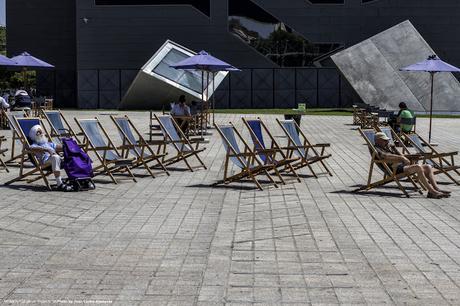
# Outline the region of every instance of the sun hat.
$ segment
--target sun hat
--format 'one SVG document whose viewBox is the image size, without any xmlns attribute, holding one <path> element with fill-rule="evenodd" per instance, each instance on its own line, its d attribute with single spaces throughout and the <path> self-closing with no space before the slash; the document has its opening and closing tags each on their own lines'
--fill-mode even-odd
<svg viewBox="0 0 460 306">
<path fill-rule="evenodd" d="M 387 141 L 391 139 L 383 132 L 378 132 L 376 134 L 375 132 L 375 137 L 376 141 L 378 139 L 386 140 Z"/>
</svg>

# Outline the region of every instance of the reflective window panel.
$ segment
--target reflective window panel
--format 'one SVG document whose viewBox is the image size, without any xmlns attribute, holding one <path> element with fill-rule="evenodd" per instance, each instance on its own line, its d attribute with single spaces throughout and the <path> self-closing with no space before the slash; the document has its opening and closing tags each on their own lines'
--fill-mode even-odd
<svg viewBox="0 0 460 306">
<path fill-rule="evenodd" d="M 229 0 L 229 19 L 228 21 L 229 31 L 244 42 L 281 67 L 296 67 L 311 66 L 316 58 L 333 51 L 342 46 L 338 43 L 313 43 L 307 40 L 301 35 L 250 0 Z"/>
</svg>

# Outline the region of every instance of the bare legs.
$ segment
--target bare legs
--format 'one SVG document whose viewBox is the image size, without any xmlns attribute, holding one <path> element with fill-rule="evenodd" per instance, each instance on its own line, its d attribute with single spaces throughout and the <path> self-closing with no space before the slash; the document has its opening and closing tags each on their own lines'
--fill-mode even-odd
<svg viewBox="0 0 460 306">
<path fill-rule="evenodd" d="M 434 177 L 433 171 L 431 165 L 424 165 L 410 165 L 404 167 L 404 171 L 409 174 L 416 174 L 419 181 L 428 191 L 428 193 L 433 195 L 440 196 L 445 195 L 439 188 Z"/>
</svg>

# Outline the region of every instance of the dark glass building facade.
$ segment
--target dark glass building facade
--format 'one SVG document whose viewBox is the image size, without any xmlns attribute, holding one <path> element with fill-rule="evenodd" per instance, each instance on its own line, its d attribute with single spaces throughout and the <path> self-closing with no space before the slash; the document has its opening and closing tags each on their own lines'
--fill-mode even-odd
<svg viewBox="0 0 460 306">
<path fill-rule="evenodd" d="M 294 107 L 297 103 L 306 101 L 309 106 L 346 106 L 358 98 L 335 68 L 325 59 L 335 52 L 359 42 L 405 20 L 410 20 L 440 57 L 455 65 L 460 65 L 460 37 L 456 34 L 460 24 L 460 3 L 456 0 L 433 1 L 429 0 L 255 0 L 7 0 L 8 53 L 11 57 L 25 50 L 55 65 L 57 71 L 39 73 L 38 88 L 42 94 L 55 95 L 58 107 L 103 108 L 116 108 L 137 72 L 164 42 L 169 39 L 196 51 L 204 50 L 244 70 L 230 75 L 216 93 L 219 107 Z"/>
</svg>

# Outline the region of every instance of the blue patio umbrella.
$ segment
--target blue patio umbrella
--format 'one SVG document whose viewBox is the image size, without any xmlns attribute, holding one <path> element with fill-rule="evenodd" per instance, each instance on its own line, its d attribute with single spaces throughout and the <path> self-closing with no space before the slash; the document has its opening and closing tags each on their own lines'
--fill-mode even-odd
<svg viewBox="0 0 460 306">
<path fill-rule="evenodd" d="M 17 66 L 16 62 L 15 62 L 7 57 L 2 55 L 0 55 L 0 66 L 7 67 L 12 67 Z"/>
<path fill-rule="evenodd" d="M 54 66 L 46 62 L 31 55 L 27 52 L 23 52 L 23 53 L 17 56 L 11 58 L 11 60 L 15 62 L 17 66 L 22 68 L 23 76 L 25 85 L 27 84 L 26 73 L 27 69 L 36 70 L 51 69 L 55 68 Z"/>
<path fill-rule="evenodd" d="M 429 136 L 429 142 L 431 142 L 432 128 L 432 121 L 433 103 L 434 81 L 434 77 L 436 73 L 445 72 L 460 72 L 460 69 L 441 60 L 436 55 L 432 55 L 427 58 L 428 59 L 423 61 L 400 69 L 400 71 L 419 71 L 426 72 L 430 73 L 431 79 L 431 83 L 430 106 L 430 113 Z"/>
<path fill-rule="evenodd" d="M 213 124 L 214 122 L 214 111 L 215 107 L 214 90 L 214 81 L 215 73 L 222 71 L 238 71 L 240 70 L 231 65 L 219 59 L 214 57 L 206 52 L 202 50 L 197 54 L 172 65 L 169 66 L 176 69 L 193 70 L 200 70 L 202 73 L 202 100 L 204 104 L 204 77 L 205 71 L 207 74 L 206 79 L 209 80 L 209 73 L 212 73 L 213 79 Z"/>
<path fill-rule="evenodd" d="M 18 66 L 25 68 L 42 69 L 50 69 L 54 68 L 54 66 L 48 63 L 33 56 L 26 52 L 23 52 L 23 53 L 17 56 L 11 58 L 11 60 L 15 62 L 17 67 Z"/>
</svg>

